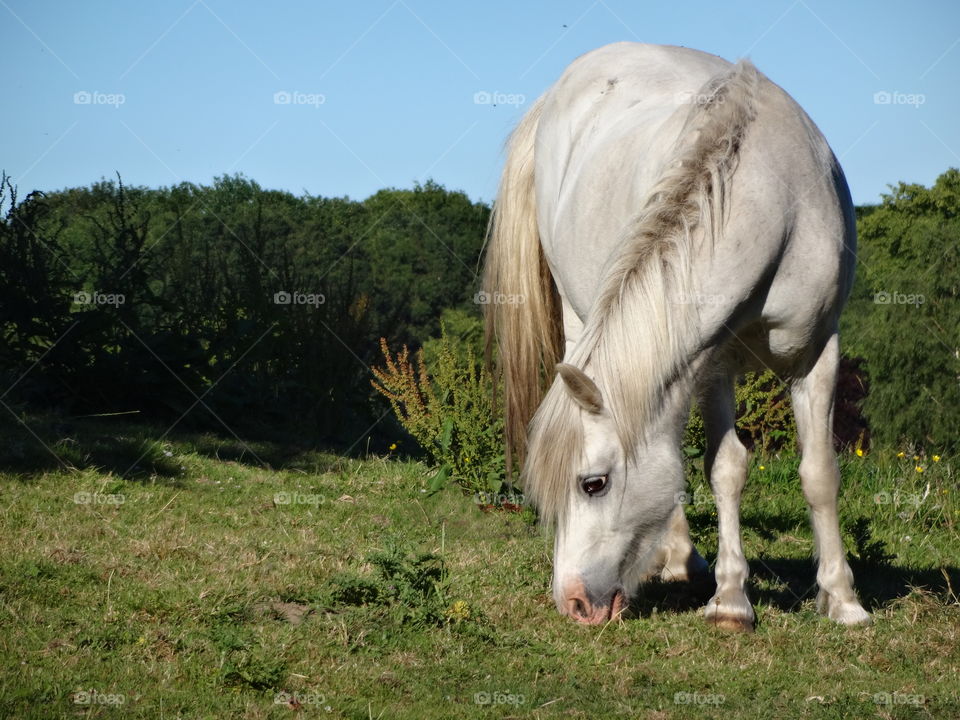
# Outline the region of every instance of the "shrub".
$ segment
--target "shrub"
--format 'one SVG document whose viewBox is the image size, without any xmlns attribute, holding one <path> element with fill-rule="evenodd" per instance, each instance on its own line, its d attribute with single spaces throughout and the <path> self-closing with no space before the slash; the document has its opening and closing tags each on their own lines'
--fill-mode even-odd
<svg viewBox="0 0 960 720">
<path fill-rule="evenodd" d="M 492 378 L 482 365 L 470 343 L 448 333 L 449 313 L 441 323 L 441 337 L 427 344 L 433 362 L 427 363 L 423 348 L 412 357 L 406 345 L 394 356 L 384 338 L 380 344 L 385 363 L 383 368 L 373 368 L 375 389 L 388 398 L 400 423 L 415 439 L 438 470 L 430 484 L 430 491 L 440 490 L 450 479 L 472 493 L 499 493 L 504 483 L 503 418 L 495 403 Z"/>
<path fill-rule="evenodd" d="M 761 454 L 771 454 L 785 448 L 794 447 L 796 438 L 796 428 L 789 396 L 789 390 L 771 370 L 760 373 L 748 372 L 736 383 L 735 394 L 737 409 L 737 432 L 742 442 L 750 449 Z M 695 457 L 703 454 L 705 450 L 704 423 L 698 407 L 693 405 L 684 438 L 684 449 L 687 455 Z"/>
<path fill-rule="evenodd" d="M 883 203 L 869 212 L 862 212 L 858 222 L 859 243 L 857 276 L 848 311 L 841 317 L 842 333 L 847 349 L 864 358 L 873 382 L 864 406 L 874 436 L 885 445 L 911 445 L 948 451 L 957 448 L 957 429 L 960 425 L 960 268 L 960 171 L 954 168 L 942 174 L 930 188 L 901 182 L 883 197 Z"/>
<path fill-rule="evenodd" d="M 788 386 L 770 369 L 760 373 L 751 371 L 739 379 L 735 388 L 738 436 L 747 448 L 761 455 L 770 455 L 783 451 L 791 452 L 796 448 L 797 432 Z M 834 445 L 837 450 L 858 448 L 865 450 L 869 448 L 869 431 L 861 410 L 869 387 L 862 359 L 843 356 L 840 364 L 834 411 Z M 693 407 L 685 434 L 684 447 L 687 455 L 698 456 L 704 452 L 704 433 L 703 420 L 697 407 Z"/>
</svg>

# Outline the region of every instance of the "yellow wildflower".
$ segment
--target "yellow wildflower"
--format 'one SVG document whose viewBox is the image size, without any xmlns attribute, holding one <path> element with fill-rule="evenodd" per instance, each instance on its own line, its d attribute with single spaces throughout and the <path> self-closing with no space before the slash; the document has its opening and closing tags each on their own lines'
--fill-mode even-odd
<svg viewBox="0 0 960 720">
<path fill-rule="evenodd" d="M 393 451 L 397 449 L 397 445 L 396 443 L 392 443 L 389 447 L 389 450 Z"/>
<path fill-rule="evenodd" d="M 901 451 L 897 453 L 897 457 L 899 458 L 903 458 L 905 457 L 905 453 L 902 451 Z"/>
<path fill-rule="evenodd" d="M 856 455 L 859 457 L 863 457 L 864 455 L 862 448 L 857 448 L 856 451 Z"/>
<path fill-rule="evenodd" d="M 937 463 L 940 462 L 941 458 L 941 456 L 935 454 L 932 457 L 933 462 Z"/>
<path fill-rule="evenodd" d="M 453 620 L 468 620 L 471 616 L 471 610 L 468 604 L 462 600 L 457 600 L 447 611 L 447 617 Z"/>
<path fill-rule="evenodd" d="M 915 471 L 918 473 L 922 473 L 924 472 L 924 468 L 922 466 L 918 465 L 915 467 Z"/>
</svg>

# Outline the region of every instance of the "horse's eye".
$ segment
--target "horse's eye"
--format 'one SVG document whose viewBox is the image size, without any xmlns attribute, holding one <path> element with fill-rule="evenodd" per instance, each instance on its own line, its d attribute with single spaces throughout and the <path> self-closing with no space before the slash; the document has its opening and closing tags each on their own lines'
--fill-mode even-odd
<svg viewBox="0 0 960 720">
<path fill-rule="evenodd" d="M 587 477 L 581 480 L 581 488 L 588 496 L 596 496 L 601 495 L 606 488 L 608 481 L 608 475 L 599 475 Z"/>
</svg>

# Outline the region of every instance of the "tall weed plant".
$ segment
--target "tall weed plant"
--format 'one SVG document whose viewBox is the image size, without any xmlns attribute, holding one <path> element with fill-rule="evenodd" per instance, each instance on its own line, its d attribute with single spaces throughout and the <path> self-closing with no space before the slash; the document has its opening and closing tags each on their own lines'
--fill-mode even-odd
<svg viewBox="0 0 960 720">
<path fill-rule="evenodd" d="M 383 338 L 380 345 L 385 365 L 374 369 L 373 387 L 387 398 L 401 424 L 415 439 L 438 470 L 430 482 L 429 489 L 434 492 L 452 482 L 475 494 L 497 494 L 503 489 L 504 480 L 503 412 L 496 404 L 493 379 L 484 367 L 474 342 L 479 321 L 462 312 L 447 312 L 442 320 L 440 337 L 426 342 L 424 348 L 412 354 L 406 344 L 395 354 Z"/>
</svg>

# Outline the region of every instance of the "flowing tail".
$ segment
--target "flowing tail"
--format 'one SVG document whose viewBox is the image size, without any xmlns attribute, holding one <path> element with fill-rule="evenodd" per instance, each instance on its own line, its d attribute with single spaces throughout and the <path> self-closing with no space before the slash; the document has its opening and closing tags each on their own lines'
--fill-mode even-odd
<svg viewBox="0 0 960 720">
<path fill-rule="evenodd" d="M 526 446 L 527 425 L 541 401 L 547 380 L 552 379 L 555 365 L 561 359 L 563 344 L 559 298 L 541 247 L 537 221 L 534 168 L 534 144 L 543 104 L 542 97 L 526 114 L 511 136 L 505 165 L 490 222 L 483 278 L 483 298 L 485 307 L 487 363 L 493 364 L 495 346 L 499 351 L 496 356 L 497 374 L 503 381 L 505 424 L 506 461 L 509 477 L 514 456 L 522 462 Z"/>
</svg>

